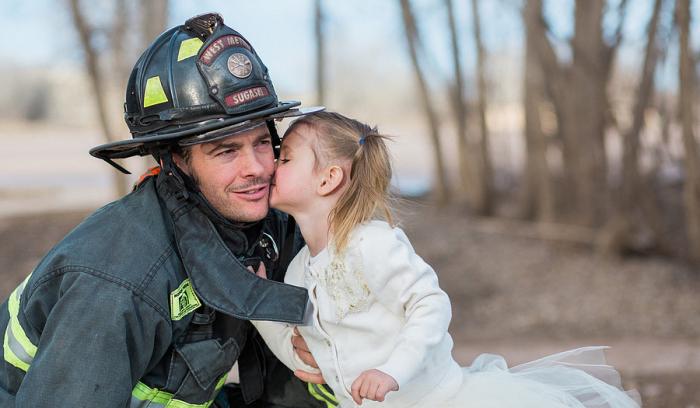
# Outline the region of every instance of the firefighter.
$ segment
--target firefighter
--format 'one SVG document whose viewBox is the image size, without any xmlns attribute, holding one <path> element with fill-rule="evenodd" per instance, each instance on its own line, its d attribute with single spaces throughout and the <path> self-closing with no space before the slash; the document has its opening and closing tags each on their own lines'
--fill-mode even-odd
<svg viewBox="0 0 700 408">
<path fill-rule="evenodd" d="M 163 33 L 145 50 L 133 69 L 126 88 L 125 118 L 133 138 L 94 147 L 89 153 L 126 172 L 114 159 L 151 154 L 159 165 L 130 194 L 94 212 L 54 247 L 0 308 L 0 329 L 4 335 L 0 376 L 0 407 L 155 407 L 194 408 L 215 406 L 300 407 L 326 406 L 309 395 L 308 387 L 271 356 L 248 320 L 263 319 L 301 324 L 307 312 L 307 293 L 301 288 L 281 284 L 286 266 L 302 244 L 289 217 L 268 207 L 269 186 L 274 169 L 275 148 L 279 143 L 274 120 L 305 113 L 298 102 L 278 102 L 268 71 L 251 44 L 240 34 L 224 24 L 218 13 L 195 17 Z M 221 393 L 228 373 L 236 361 L 239 367 L 240 385 Z M 269 273 L 269 281 L 249 272 L 248 267 L 257 268 L 262 262 Z"/>
</svg>

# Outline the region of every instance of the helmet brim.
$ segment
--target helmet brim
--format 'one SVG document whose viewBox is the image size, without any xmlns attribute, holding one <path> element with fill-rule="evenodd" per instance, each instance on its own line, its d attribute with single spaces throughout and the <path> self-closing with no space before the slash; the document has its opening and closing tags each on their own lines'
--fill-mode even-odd
<svg viewBox="0 0 700 408">
<path fill-rule="evenodd" d="M 273 107 L 233 117 L 227 116 L 208 120 L 187 125 L 180 125 L 176 127 L 158 131 L 151 134 L 136 138 L 102 144 L 91 149 L 89 153 L 94 157 L 105 160 L 126 158 L 138 155 L 143 156 L 151 154 L 153 148 L 159 145 L 171 144 L 189 136 L 200 135 L 204 136 L 189 141 L 186 145 L 203 143 L 225 137 L 212 131 L 237 125 L 236 131 L 241 131 L 250 127 L 256 126 L 260 123 L 269 120 L 277 120 L 289 117 L 301 116 L 322 110 L 324 107 L 306 108 L 297 108 L 301 103 L 297 101 L 284 101 Z"/>
</svg>

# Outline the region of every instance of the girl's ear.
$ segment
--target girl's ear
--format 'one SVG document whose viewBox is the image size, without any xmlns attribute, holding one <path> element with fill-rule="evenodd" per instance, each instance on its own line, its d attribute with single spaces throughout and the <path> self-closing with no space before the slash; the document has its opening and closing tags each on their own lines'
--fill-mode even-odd
<svg viewBox="0 0 700 408">
<path fill-rule="evenodd" d="M 321 196 L 326 196 L 331 194 L 337 190 L 343 185 L 344 177 L 344 170 L 340 166 L 334 165 L 324 169 L 320 182 L 317 188 L 317 193 Z"/>
</svg>

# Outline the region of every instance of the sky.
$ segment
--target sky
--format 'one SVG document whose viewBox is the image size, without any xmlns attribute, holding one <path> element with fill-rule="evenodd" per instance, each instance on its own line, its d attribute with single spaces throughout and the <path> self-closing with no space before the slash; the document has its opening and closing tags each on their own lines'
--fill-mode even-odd
<svg viewBox="0 0 700 408">
<path fill-rule="evenodd" d="M 173 25 L 183 22 L 190 16 L 214 10 L 222 14 L 226 23 L 240 32 L 251 41 L 271 69 L 276 81 L 280 81 L 284 87 L 308 87 L 313 75 L 298 75 L 313 70 L 314 47 L 312 32 L 313 0 L 212 1 L 171 0 L 169 23 Z M 71 64 L 80 60 L 80 53 L 70 49 L 76 46 L 76 38 L 63 2 L 48 0 L 19 1 L 15 0 L 1 0 L 7 3 L 0 18 L 4 33 L 12 33 L 12 37 L 22 41 L 12 41 L 7 38 L 0 42 L 0 61 L 22 65 Z M 326 0 L 328 22 L 327 27 L 328 43 L 355 50 L 367 50 L 367 63 L 376 64 L 386 61 L 400 60 L 405 66 L 405 51 L 398 2 L 393 0 L 356 0 L 350 1 Z M 521 29 L 516 2 L 505 0 L 482 1 L 486 47 L 493 50 L 518 48 Z M 414 0 L 416 12 L 423 16 L 421 23 L 433 61 L 428 62 L 439 69 L 442 61 L 449 61 L 447 34 L 444 28 L 444 9 L 442 0 Z M 460 21 L 470 19 L 468 2 L 454 2 Z M 473 50 L 468 32 L 461 32 L 460 36 L 466 50 Z M 342 49 L 334 47 L 331 53 L 343 53 Z M 466 69 L 473 59 L 466 57 Z M 470 28 L 465 24 L 461 24 L 464 30 Z"/>
<path fill-rule="evenodd" d="M 169 26 L 180 24 L 193 15 L 213 11 L 220 12 L 227 24 L 240 32 L 252 42 L 267 65 L 278 88 L 297 94 L 311 89 L 314 79 L 313 0 L 261 0 L 255 1 L 171 0 Z M 359 69 L 370 65 L 373 70 L 383 70 L 389 75 L 410 73 L 397 0 L 326 0 L 328 57 L 338 64 L 348 64 Z M 82 55 L 64 1 L 42 0 L 0 0 L 3 12 L 0 16 L 0 23 L 6 36 L 0 43 L 0 66 L 73 66 L 81 64 Z M 522 51 L 522 25 L 519 14 L 520 0 L 481 0 L 484 44 L 490 53 L 516 55 Z M 427 51 L 422 61 L 428 73 L 442 81 L 449 80 L 450 65 L 449 47 L 443 0 L 413 0 L 415 11 L 421 16 L 420 27 L 425 38 L 424 44 Z M 625 27 L 626 41 L 620 52 L 621 62 L 632 66 L 639 63 L 643 48 L 644 32 L 651 10 L 652 0 L 631 0 L 628 19 Z M 560 45 L 572 34 L 573 0 L 545 0 L 546 14 Z M 469 1 L 454 1 L 459 23 L 465 70 L 473 70 L 474 52 Z M 662 73 L 661 83 L 672 86 L 675 74 L 670 67 L 670 72 Z M 616 20 L 611 13 L 606 20 L 609 28 Z M 84 4 L 110 3 L 106 0 L 84 1 Z M 562 57 L 567 58 L 566 46 L 558 48 Z M 696 16 L 700 10 L 700 2 L 695 2 Z M 621 0 L 610 0 L 612 6 Z M 694 23 L 694 32 L 698 32 L 698 25 Z"/>
</svg>

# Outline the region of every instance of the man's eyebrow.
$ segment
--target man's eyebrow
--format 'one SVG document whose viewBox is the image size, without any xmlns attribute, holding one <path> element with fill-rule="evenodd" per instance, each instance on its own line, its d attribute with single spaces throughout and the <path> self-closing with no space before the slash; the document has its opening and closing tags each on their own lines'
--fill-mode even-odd
<svg viewBox="0 0 700 408">
<path fill-rule="evenodd" d="M 230 141 L 225 142 L 221 141 L 222 142 L 214 142 L 210 143 L 213 145 L 207 152 L 206 150 L 206 154 L 212 154 L 220 150 L 225 149 L 240 149 L 242 145 L 238 142 Z"/>
<path fill-rule="evenodd" d="M 265 131 L 256 137 L 256 142 L 259 142 L 265 139 L 271 139 L 271 134 L 270 136 L 269 132 Z"/>
<path fill-rule="evenodd" d="M 222 149 L 239 149 L 243 146 L 241 143 L 234 141 L 216 141 L 209 143 L 213 146 L 205 153 L 207 154 L 212 154 Z M 255 138 L 255 142 L 258 143 L 263 140 L 271 138 L 271 136 L 268 132 L 264 132 L 259 135 Z"/>
</svg>

